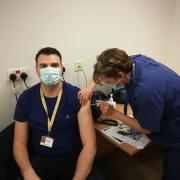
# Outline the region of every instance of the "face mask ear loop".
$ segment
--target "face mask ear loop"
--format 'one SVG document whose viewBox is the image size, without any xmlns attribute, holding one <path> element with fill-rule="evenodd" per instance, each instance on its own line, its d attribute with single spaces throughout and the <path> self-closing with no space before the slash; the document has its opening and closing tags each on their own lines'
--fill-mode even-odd
<svg viewBox="0 0 180 180">
<path fill-rule="evenodd" d="M 135 85 L 135 64 L 133 62 L 133 75 L 132 79 Z"/>
<path fill-rule="evenodd" d="M 133 65 L 132 73 L 129 77 L 129 75 L 127 76 L 130 80 L 131 81 L 132 80 L 135 85 L 135 64 L 133 62 L 132 66 Z"/>
</svg>

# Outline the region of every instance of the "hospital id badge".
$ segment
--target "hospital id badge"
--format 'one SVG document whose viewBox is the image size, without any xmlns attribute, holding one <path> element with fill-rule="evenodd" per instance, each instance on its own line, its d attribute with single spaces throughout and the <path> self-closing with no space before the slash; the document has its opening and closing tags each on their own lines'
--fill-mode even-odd
<svg viewBox="0 0 180 180">
<path fill-rule="evenodd" d="M 52 148 L 54 140 L 54 139 L 48 136 L 42 136 L 40 141 L 40 145 L 46 146 L 47 147 Z"/>
</svg>

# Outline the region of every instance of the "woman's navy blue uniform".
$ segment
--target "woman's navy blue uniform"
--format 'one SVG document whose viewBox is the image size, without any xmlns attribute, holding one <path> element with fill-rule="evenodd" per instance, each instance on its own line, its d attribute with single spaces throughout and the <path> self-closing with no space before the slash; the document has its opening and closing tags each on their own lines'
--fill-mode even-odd
<svg viewBox="0 0 180 180">
<path fill-rule="evenodd" d="M 179 170 L 180 162 L 180 77 L 173 71 L 164 65 L 148 57 L 141 55 L 136 55 L 130 57 L 134 64 L 133 69 L 131 76 L 130 84 L 126 85 L 129 102 L 132 108 L 134 117 L 138 119 L 139 122 L 143 128 L 151 130 L 152 132 L 149 137 L 152 141 L 159 144 L 163 147 L 165 151 L 164 168 L 164 180 L 180 180 L 180 168 Z"/>
</svg>

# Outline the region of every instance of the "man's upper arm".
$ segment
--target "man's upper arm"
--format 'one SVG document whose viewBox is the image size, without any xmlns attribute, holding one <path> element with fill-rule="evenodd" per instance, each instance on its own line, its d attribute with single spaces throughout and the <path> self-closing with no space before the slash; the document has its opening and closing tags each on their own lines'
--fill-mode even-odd
<svg viewBox="0 0 180 180">
<path fill-rule="evenodd" d="M 28 123 L 27 121 L 21 122 L 17 121 L 15 122 L 14 137 L 14 145 L 17 146 L 15 145 L 20 145 L 27 146 L 28 136 L 29 136 L 28 133 L 29 133 L 28 130 Z"/>
<path fill-rule="evenodd" d="M 82 140 L 83 146 L 86 145 L 95 147 L 96 145 L 96 139 L 94 126 L 90 107 L 90 102 L 88 101 L 86 105 L 81 107 L 78 113 L 78 120 L 80 132 L 81 140 Z"/>
</svg>

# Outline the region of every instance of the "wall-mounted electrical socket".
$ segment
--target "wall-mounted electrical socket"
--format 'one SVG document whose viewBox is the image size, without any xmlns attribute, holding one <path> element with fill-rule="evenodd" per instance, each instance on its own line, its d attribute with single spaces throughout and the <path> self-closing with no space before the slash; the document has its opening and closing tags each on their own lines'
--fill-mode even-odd
<svg viewBox="0 0 180 180">
<path fill-rule="evenodd" d="M 82 71 L 83 70 L 83 66 L 82 62 L 78 62 L 78 61 L 74 63 L 74 70 L 75 72 Z"/>
<path fill-rule="evenodd" d="M 26 67 L 20 67 L 16 68 L 13 68 L 7 69 L 8 81 L 9 79 L 10 74 L 15 74 L 17 76 L 16 80 L 20 80 L 21 78 L 20 79 L 20 74 L 23 72 L 27 74 L 28 76 L 28 71 Z"/>
</svg>

